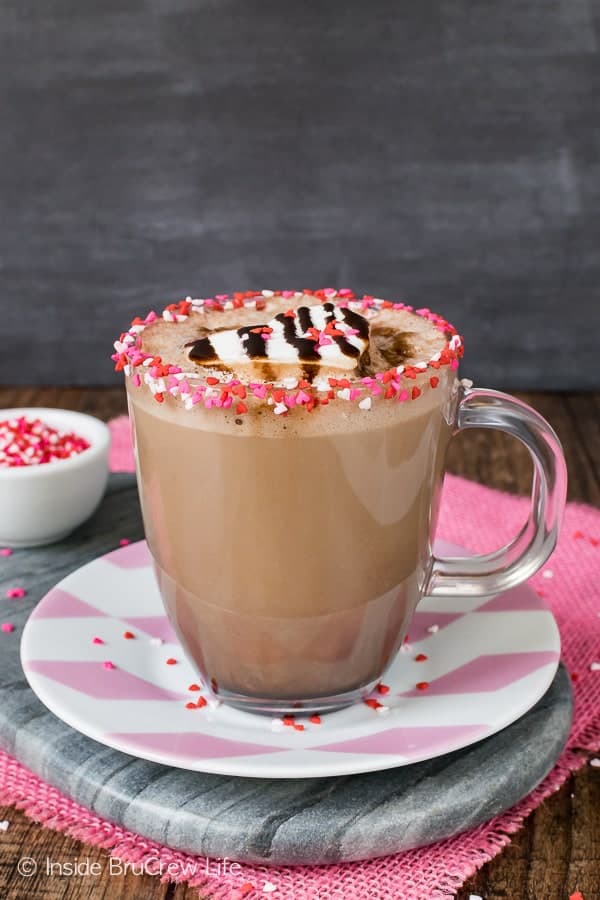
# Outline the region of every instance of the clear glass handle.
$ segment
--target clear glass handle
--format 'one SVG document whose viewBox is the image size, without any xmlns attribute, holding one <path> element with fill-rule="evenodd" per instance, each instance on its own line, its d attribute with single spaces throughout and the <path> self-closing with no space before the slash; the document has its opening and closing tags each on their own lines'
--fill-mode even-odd
<svg viewBox="0 0 600 900">
<path fill-rule="evenodd" d="M 516 437 L 529 449 L 534 465 L 530 512 L 526 523 L 514 539 L 504 547 L 492 553 L 470 557 L 434 558 L 426 591 L 429 596 L 452 596 L 456 595 L 485 596 L 495 594 L 515 586 L 533 575 L 547 560 L 556 544 L 566 498 L 567 473 L 562 447 L 554 430 L 535 410 L 512 396 L 493 390 L 465 388 L 461 385 L 456 415 L 456 432 L 469 428 L 479 427 L 496 429 Z"/>
</svg>

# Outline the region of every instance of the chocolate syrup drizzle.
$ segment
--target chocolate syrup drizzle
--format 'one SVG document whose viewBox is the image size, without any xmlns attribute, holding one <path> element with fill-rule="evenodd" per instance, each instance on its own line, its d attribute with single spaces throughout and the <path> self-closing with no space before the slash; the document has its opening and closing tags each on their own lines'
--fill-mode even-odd
<svg viewBox="0 0 600 900">
<path fill-rule="evenodd" d="M 188 355 L 189 359 L 202 364 L 209 362 L 219 362 L 219 358 L 213 347 L 209 337 L 202 337 L 200 339 L 186 343 L 185 347 L 191 347 Z"/>
<path fill-rule="evenodd" d="M 313 325 L 310 307 L 302 306 L 297 309 L 297 317 L 287 316 L 281 312 L 274 317 L 282 325 L 284 339 L 297 351 L 299 360 L 304 366 L 309 382 L 313 379 L 319 368 L 315 364 L 320 362 L 321 358 L 314 340 L 300 336 L 297 331 L 297 323 L 301 334 L 306 333 Z M 267 325 L 252 325 L 238 328 L 237 334 L 242 344 L 243 351 L 251 360 L 268 360 L 266 336 L 259 331 Z M 220 360 L 212 344 L 209 336 L 203 336 L 197 340 L 186 343 L 185 347 L 191 347 L 188 355 L 189 359 L 200 364 L 219 362 Z M 369 325 L 363 317 L 343 306 L 340 311 L 346 324 L 357 331 L 362 340 L 369 339 Z M 356 360 L 360 355 L 360 349 L 354 346 L 343 335 L 331 336 L 343 354 Z M 322 305 L 327 313 L 326 322 L 336 324 L 335 305 L 329 302 Z"/>
</svg>

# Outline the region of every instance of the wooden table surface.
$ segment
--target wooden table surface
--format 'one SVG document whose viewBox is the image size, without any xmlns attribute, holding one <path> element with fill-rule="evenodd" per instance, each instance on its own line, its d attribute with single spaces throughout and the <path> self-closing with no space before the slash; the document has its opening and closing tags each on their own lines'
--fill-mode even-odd
<svg viewBox="0 0 600 900">
<path fill-rule="evenodd" d="M 474 876 L 456 895 L 459 900 L 467 900 L 472 893 L 488 900 L 566 900 L 577 890 L 585 900 L 600 900 L 600 770 L 586 765 L 531 815 L 508 847 Z M 0 834 L 0 900 L 128 900 L 132 898 L 155 900 L 197 900 L 198 892 L 183 885 L 163 884 L 149 875 L 110 875 L 106 853 L 36 825 L 13 808 L 0 807 L 0 819 L 11 822 L 7 831 Z M 555 428 L 563 443 L 569 471 L 569 499 L 586 502 L 600 507 L 600 394 L 537 394 L 519 395 L 543 414 Z M 448 463 L 449 471 L 513 493 L 528 493 L 531 470 L 527 454 L 516 442 L 496 432 L 483 430 L 466 432 L 453 440 Z M 0 409 L 12 406 L 56 406 L 88 412 L 105 419 L 126 411 L 124 393 L 120 388 L 18 388 L 0 387 Z M 100 863 L 102 874 L 85 876 L 50 875 L 27 880 L 19 875 L 16 864 L 24 854 L 44 863 L 46 859 L 63 863 L 87 860 Z"/>
</svg>

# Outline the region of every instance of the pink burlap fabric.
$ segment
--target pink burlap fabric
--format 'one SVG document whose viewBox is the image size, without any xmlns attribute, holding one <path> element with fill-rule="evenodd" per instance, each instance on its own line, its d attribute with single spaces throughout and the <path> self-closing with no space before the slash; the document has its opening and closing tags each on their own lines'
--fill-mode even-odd
<svg viewBox="0 0 600 900">
<path fill-rule="evenodd" d="M 0 753 L 0 802 L 13 804 L 44 825 L 105 849 L 113 856 L 138 864 L 159 858 L 164 867 L 170 862 L 175 881 L 186 881 L 200 889 L 201 897 L 225 900 L 271 896 L 287 900 L 391 900 L 427 900 L 451 896 L 472 873 L 501 850 L 526 817 L 545 797 L 557 790 L 569 774 L 587 761 L 587 752 L 600 750 L 600 672 L 591 670 L 591 662 L 600 660 L 600 511 L 581 505 L 569 504 L 558 548 L 545 568 L 553 577 L 535 576 L 531 585 L 542 594 L 556 616 L 562 636 L 563 659 L 572 676 L 576 699 L 575 717 L 567 748 L 546 780 L 514 808 L 477 829 L 429 847 L 366 862 L 318 867 L 283 867 L 243 866 L 241 872 L 216 876 L 204 859 L 172 851 L 102 819 L 68 799 L 25 769 L 7 754 Z M 528 500 L 506 495 L 451 476 L 446 479 L 439 529 L 440 536 L 478 551 L 491 550 L 515 533 L 525 518 Z M 112 469 L 129 471 L 133 466 L 127 419 L 122 418 L 110 424 L 113 435 Z"/>
</svg>

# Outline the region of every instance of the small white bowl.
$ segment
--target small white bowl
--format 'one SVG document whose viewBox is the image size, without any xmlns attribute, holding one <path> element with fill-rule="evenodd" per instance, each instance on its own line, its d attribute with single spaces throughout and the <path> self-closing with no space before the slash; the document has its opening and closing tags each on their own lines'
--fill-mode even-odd
<svg viewBox="0 0 600 900">
<path fill-rule="evenodd" d="M 108 478 L 110 433 L 106 425 L 94 417 L 69 410 L 45 408 L 0 408 L 0 421 L 19 417 L 38 418 L 60 431 L 74 432 L 89 442 L 89 448 L 70 458 L 37 465 L 10 468 L 0 467 L 0 544 L 16 547 L 29 547 L 42 545 L 58 541 L 70 533 L 93 513 L 103 496 Z"/>
</svg>

